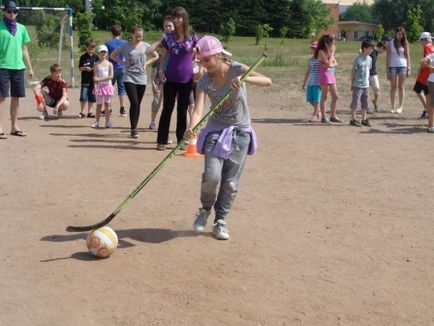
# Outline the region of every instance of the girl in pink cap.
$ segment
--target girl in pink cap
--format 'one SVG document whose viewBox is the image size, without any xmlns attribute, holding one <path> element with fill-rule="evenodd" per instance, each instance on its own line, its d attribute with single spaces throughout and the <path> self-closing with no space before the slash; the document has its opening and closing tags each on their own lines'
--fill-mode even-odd
<svg viewBox="0 0 434 326">
<path fill-rule="evenodd" d="M 227 59 L 231 54 L 223 49 L 222 45 L 215 37 L 206 36 L 198 41 L 196 49 L 202 65 L 206 70 L 197 83 L 196 98 L 196 104 L 186 134 L 188 138 L 195 137 L 191 129 L 201 120 L 204 106 L 205 94 L 208 95 L 213 106 L 231 89 L 234 89 L 232 95 L 217 111 L 209 120 L 206 126 L 200 133 L 198 139 L 198 151 L 205 154 L 205 169 L 202 175 L 201 192 L 200 198 L 202 206 L 198 211 L 193 226 L 196 231 L 203 231 L 213 207 L 215 215 L 212 231 L 216 238 L 222 240 L 229 240 L 229 232 L 225 221 L 236 195 L 240 178 L 247 154 L 253 154 L 256 149 L 256 137 L 251 125 L 250 115 L 247 100 L 245 83 L 240 84 L 240 77 L 249 69 L 246 65 Z M 244 81 L 259 86 L 271 86 L 271 79 L 253 71 Z"/>
<path fill-rule="evenodd" d="M 308 60 L 307 68 L 306 70 L 302 88 L 306 91 L 306 98 L 307 102 L 311 104 L 314 110 L 312 116 L 309 120 L 309 122 L 321 122 L 321 112 L 319 109 L 319 104 L 321 97 L 321 88 L 319 82 L 319 75 L 321 67 L 321 63 L 315 58 L 315 51 L 319 42 L 315 41 L 311 43 L 310 49 L 311 47 L 312 56 Z M 307 82 L 307 88 L 305 87 Z"/>
</svg>

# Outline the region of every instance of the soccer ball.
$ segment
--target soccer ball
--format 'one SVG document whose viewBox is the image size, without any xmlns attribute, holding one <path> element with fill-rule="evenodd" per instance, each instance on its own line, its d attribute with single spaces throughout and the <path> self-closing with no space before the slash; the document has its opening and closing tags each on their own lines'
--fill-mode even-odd
<svg viewBox="0 0 434 326">
<path fill-rule="evenodd" d="M 105 226 L 98 229 L 92 231 L 88 234 L 86 243 L 89 250 L 93 255 L 101 258 L 105 258 L 110 256 L 114 252 L 117 247 L 118 243 L 118 239 L 116 234 L 113 229 L 107 226 Z"/>
</svg>

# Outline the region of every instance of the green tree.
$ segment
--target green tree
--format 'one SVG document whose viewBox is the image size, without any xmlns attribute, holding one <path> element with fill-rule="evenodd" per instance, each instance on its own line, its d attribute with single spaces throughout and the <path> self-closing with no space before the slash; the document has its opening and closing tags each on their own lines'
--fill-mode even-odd
<svg viewBox="0 0 434 326">
<path fill-rule="evenodd" d="M 383 24 L 378 24 L 376 28 L 375 35 L 376 40 L 377 42 L 381 41 L 385 33 L 385 31 L 382 25 Z"/>
<path fill-rule="evenodd" d="M 344 13 L 340 15 L 340 20 L 345 21 L 354 21 L 367 22 L 371 22 L 373 21 L 373 17 L 371 11 L 371 6 L 367 5 L 365 1 L 362 2 L 364 3 L 357 2 L 350 6 Z"/>
<path fill-rule="evenodd" d="M 421 9 L 419 5 L 418 5 L 412 9 L 409 10 L 407 15 L 407 19 L 405 25 L 406 32 L 408 40 L 411 42 L 418 40 L 420 34 L 423 30 L 423 28 L 420 23 L 421 21 L 421 17 L 422 13 Z"/>
<path fill-rule="evenodd" d="M 84 13 L 79 13 L 76 15 L 75 22 L 77 28 L 78 26 L 79 44 L 80 48 L 83 52 L 85 49 L 85 44 L 86 40 L 90 38 L 94 38 L 94 36 L 96 29 L 94 25 L 92 23 L 92 19 L 94 15 L 91 13 L 82 12 Z"/>
<path fill-rule="evenodd" d="M 226 22 L 227 23 L 222 24 L 220 29 L 220 33 L 222 37 L 223 41 L 228 42 L 231 37 L 235 35 L 236 28 L 235 23 L 235 22 L 232 17 Z"/>
<path fill-rule="evenodd" d="M 266 38 L 270 36 L 270 32 L 274 29 L 272 27 L 267 24 L 258 24 L 256 30 L 256 41 L 255 45 L 258 45 L 260 41 L 262 38 Z M 266 48 L 266 45 L 265 46 Z"/>
</svg>

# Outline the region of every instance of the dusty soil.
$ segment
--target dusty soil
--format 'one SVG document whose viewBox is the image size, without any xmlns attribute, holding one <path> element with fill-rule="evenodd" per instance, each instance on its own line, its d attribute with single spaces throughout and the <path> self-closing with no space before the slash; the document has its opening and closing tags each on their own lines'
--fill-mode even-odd
<svg viewBox="0 0 434 326">
<path fill-rule="evenodd" d="M 29 135 L 25 138 L 13 137 L 0 141 L 0 289 L 0 325 L 272 325 L 434 325 L 434 303 L 433 148 L 433 136 L 425 132 L 425 121 L 416 119 L 420 112 L 420 105 L 410 91 L 403 115 L 380 112 L 371 116 L 372 128 L 314 125 L 306 122 L 310 112 L 301 91 L 251 89 L 249 93 L 253 122 L 260 144 L 260 152 L 248 159 L 241 181 L 240 191 L 228 221 L 232 239 L 225 242 L 215 240 L 209 231 L 198 235 L 192 232 L 193 217 L 198 207 L 202 159 L 174 158 L 111 223 L 120 238 L 119 249 L 108 259 L 95 259 L 87 252 L 84 233 L 66 233 L 65 226 L 96 223 L 109 215 L 167 154 L 155 150 L 156 132 L 144 129 L 149 123 L 151 95 L 148 89 L 144 100 L 139 140 L 128 138 L 128 118 L 114 117 L 115 129 L 90 129 L 91 119 L 73 119 L 78 112 L 78 89 L 69 90 L 73 106 L 64 119 L 45 121 L 37 120 L 33 100 L 29 95 L 22 103 L 20 126 Z M 348 122 L 348 95 L 339 100 L 340 116 Z M 5 130 L 9 131 L 8 109 L 2 122 Z M 383 93 L 382 107 L 386 107 L 386 97 Z M 113 111 L 119 111 L 116 99 Z"/>
</svg>

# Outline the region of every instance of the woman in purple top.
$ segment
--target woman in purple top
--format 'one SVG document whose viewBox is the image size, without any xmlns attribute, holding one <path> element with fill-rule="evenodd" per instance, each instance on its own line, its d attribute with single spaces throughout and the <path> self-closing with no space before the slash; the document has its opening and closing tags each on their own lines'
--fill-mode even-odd
<svg viewBox="0 0 434 326">
<path fill-rule="evenodd" d="M 174 32 L 165 34 L 164 38 L 159 42 L 163 48 L 159 70 L 159 76 L 164 85 L 163 109 L 161 115 L 158 128 L 157 149 L 164 150 L 168 140 L 171 116 L 174 108 L 175 100 L 177 97 L 177 124 L 176 131 L 177 141 L 180 142 L 183 138 L 187 123 L 187 110 L 189 101 L 189 97 L 192 90 L 193 66 L 192 68 L 193 50 L 198 40 L 197 36 L 193 35 L 189 29 L 188 16 L 186 10 L 182 7 L 176 7 L 172 13 L 173 21 L 175 28 Z M 168 55 L 168 61 L 167 66 L 163 66 Z"/>
</svg>

